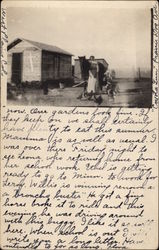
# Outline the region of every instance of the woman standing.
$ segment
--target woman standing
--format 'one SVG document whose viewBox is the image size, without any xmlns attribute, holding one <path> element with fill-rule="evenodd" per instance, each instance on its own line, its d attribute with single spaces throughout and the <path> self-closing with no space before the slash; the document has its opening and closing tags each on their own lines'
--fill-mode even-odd
<svg viewBox="0 0 159 250">
<path fill-rule="evenodd" d="M 91 56 L 89 60 L 90 63 L 89 74 L 87 89 L 87 93 L 89 97 L 88 99 L 91 100 L 92 97 L 95 99 L 93 100 L 100 104 L 102 101 L 102 99 L 100 95 L 97 99 L 96 94 L 97 93 L 100 91 L 99 82 L 98 78 L 99 66 L 97 61 L 95 61 L 95 57 L 93 56 Z"/>
</svg>

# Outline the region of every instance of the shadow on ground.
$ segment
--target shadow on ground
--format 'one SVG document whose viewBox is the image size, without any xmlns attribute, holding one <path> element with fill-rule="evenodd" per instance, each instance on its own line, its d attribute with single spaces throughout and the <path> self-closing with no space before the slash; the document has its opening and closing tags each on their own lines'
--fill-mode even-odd
<svg viewBox="0 0 159 250">
<path fill-rule="evenodd" d="M 28 106 L 26 105 L 55 106 L 61 106 L 65 107 L 70 106 L 92 107 L 99 106 L 97 103 L 92 100 L 83 99 L 81 100 L 76 98 L 83 92 L 83 87 L 78 87 L 76 88 L 70 87 L 62 89 L 59 88 L 49 89 L 48 95 L 44 95 L 42 89 L 29 89 L 25 88 L 23 93 L 15 95 L 7 100 L 8 105 L 21 105 Z M 118 87 L 118 91 L 114 97 L 109 96 L 105 93 L 103 91 L 101 95 L 102 97 L 102 103 L 99 105 L 102 107 L 143 107 L 147 108 L 152 106 L 152 98 L 151 81 L 142 81 L 138 82 L 125 80 L 121 79 L 123 80 L 118 80 L 117 87 Z"/>
</svg>

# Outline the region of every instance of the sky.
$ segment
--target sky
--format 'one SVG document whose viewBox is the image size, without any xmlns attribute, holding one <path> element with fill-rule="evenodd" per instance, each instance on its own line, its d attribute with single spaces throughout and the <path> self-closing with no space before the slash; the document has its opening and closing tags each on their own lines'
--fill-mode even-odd
<svg viewBox="0 0 159 250">
<path fill-rule="evenodd" d="M 15 7 L 7 8 L 7 23 L 9 43 L 15 39 L 20 37 L 57 46 L 73 54 L 75 58 L 85 55 L 88 59 L 92 54 L 97 58 L 104 58 L 108 63 L 110 68 L 112 68 L 126 76 L 131 76 L 139 67 L 143 70 L 150 70 L 151 52 L 151 20 L 150 9 L 124 9 L 86 8 L 50 8 L 39 7 L 33 8 Z"/>
</svg>

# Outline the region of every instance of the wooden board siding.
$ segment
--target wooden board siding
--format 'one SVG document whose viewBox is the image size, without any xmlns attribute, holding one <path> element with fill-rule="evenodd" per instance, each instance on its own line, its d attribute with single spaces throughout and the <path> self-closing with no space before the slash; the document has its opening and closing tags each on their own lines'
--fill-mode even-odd
<svg viewBox="0 0 159 250">
<path fill-rule="evenodd" d="M 63 55 L 64 54 L 59 54 L 47 51 L 42 51 L 42 79 L 43 81 L 50 80 L 54 80 L 70 78 L 72 77 L 72 71 L 71 60 L 71 56 Z"/>
<path fill-rule="evenodd" d="M 14 81 L 19 82 L 19 81 L 24 82 L 44 81 L 49 80 L 53 80 L 72 79 L 72 54 L 65 54 L 58 52 L 49 51 L 44 49 L 41 49 L 40 46 L 48 46 L 46 45 L 35 42 L 34 43 L 28 40 L 20 40 L 19 38 L 18 43 L 13 43 L 8 46 L 8 82 Z M 19 52 L 20 57 L 17 56 Z M 55 48 L 57 51 L 57 47 L 52 47 Z M 17 60 L 17 65 L 16 63 Z"/>
<path fill-rule="evenodd" d="M 23 69 L 22 80 L 23 82 L 28 81 L 28 82 L 37 81 L 41 81 L 41 51 L 33 49 L 28 49 L 23 52 Z"/>
<path fill-rule="evenodd" d="M 33 46 L 29 43 L 25 41 L 23 41 L 12 47 L 8 52 L 8 77 L 7 75 L 8 82 L 11 82 L 12 80 L 12 59 L 13 53 L 22 53 L 22 70 L 21 74 L 22 82 L 29 81 L 27 82 L 37 81 L 41 81 L 41 50 L 40 50 Z"/>
<path fill-rule="evenodd" d="M 72 76 L 72 66 L 71 57 L 62 55 L 60 55 L 60 66 L 59 77 L 62 78 L 71 78 Z"/>
</svg>

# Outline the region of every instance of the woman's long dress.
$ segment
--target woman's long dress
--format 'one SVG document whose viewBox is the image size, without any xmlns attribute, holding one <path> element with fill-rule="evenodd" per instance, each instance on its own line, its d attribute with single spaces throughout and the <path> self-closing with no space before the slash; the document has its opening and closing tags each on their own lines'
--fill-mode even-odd
<svg viewBox="0 0 159 250">
<path fill-rule="evenodd" d="M 91 62 L 89 73 L 88 83 L 87 90 L 88 93 L 95 93 L 99 90 L 98 77 L 98 63 L 96 62 Z"/>
</svg>

